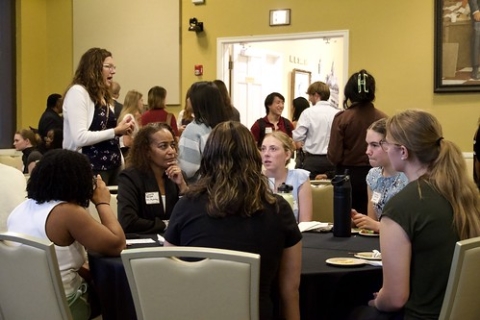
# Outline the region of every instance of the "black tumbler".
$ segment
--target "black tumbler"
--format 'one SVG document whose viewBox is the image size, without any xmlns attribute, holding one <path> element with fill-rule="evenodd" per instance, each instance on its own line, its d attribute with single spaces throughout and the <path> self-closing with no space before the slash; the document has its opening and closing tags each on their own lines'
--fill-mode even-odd
<svg viewBox="0 0 480 320">
<path fill-rule="evenodd" d="M 335 175 L 331 182 L 334 187 L 334 217 L 333 232 L 334 236 L 339 237 L 350 237 L 351 235 L 351 186 L 350 177 L 347 169 L 343 175 Z"/>
</svg>

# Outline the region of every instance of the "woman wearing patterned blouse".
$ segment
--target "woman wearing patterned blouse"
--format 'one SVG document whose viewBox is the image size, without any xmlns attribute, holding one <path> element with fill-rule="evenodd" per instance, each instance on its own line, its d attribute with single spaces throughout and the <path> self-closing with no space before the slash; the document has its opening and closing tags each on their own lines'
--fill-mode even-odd
<svg viewBox="0 0 480 320">
<path fill-rule="evenodd" d="M 368 196 L 370 200 L 368 208 L 368 215 L 365 215 L 352 209 L 352 219 L 356 226 L 363 229 L 369 229 L 379 233 L 379 222 L 384 206 L 390 198 L 401 190 L 408 184 L 408 180 L 404 173 L 399 173 L 392 167 L 387 154 L 382 148 L 382 142 L 384 141 L 386 133 L 386 119 L 384 118 L 374 122 L 367 130 L 366 138 L 367 146 L 366 153 L 373 168 L 369 170 L 366 180 L 368 187 Z"/>
<path fill-rule="evenodd" d="M 132 132 L 135 125 L 130 117 L 117 122 L 113 108 L 113 100 L 110 88 L 115 74 L 116 67 L 113 63 L 112 55 L 107 49 L 93 48 L 85 52 L 81 58 L 71 84 L 68 89 L 63 103 L 64 135 L 63 148 L 70 150 L 82 152 L 89 159 L 94 175 L 100 174 L 104 182 L 108 185 L 116 185 L 122 161 L 119 145 L 119 137 Z"/>
</svg>

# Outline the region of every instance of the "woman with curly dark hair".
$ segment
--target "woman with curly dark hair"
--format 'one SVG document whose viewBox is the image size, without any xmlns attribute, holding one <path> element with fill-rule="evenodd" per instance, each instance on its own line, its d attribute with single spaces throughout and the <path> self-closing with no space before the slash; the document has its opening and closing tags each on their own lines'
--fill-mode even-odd
<svg viewBox="0 0 480 320">
<path fill-rule="evenodd" d="M 64 136 L 63 147 L 69 150 L 80 151 L 88 157 L 95 174 L 100 174 L 107 185 L 116 185 L 121 163 L 121 154 L 119 146 L 119 136 L 131 133 L 134 128 L 134 123 L 131 118 L 122 119 L 118 124 L 114 113 L 111 89 L 113 77 L 116 72 L 116 67 L 113 62 L 112 54 L 107 49 L 93 48 L 85 52 L 81 58 L 71 84 L 66 93 L 63 105 L 64 129 Z"/>
<path fill-rule="evenodd" d="M 13 210 L 7 221 L 8 231 L 21 233 L 51 241 L 55 244 L 55 248 L 66 296 L 74 319 L 89 319 L 90 313 L 90 306 L 86 301 L 86 294 L 88 287 L 82 276 L 87 272 L 83 266 L 86 262 L 85 248 L 106 255 L 117 256 L 126 247 L 125 236 L 110 207 L 110 194 L 100 176 L 94 176 L 87 158 L 79 153 L 61 149 L 48 151 L 37 164 L 31 175 L 27 185 L 27 199 Z M 86 209 L 90 201 L 94 203 L 102 223 L 97 222 Z"/>
<path fill-rule="evenodd" d="M 120 173 L 117 199 L 118 203 L 118 218 L 122 227 L 126 233 L 155 233 L 163 231 L 166 227 L 172 211 L 179 198 L 188 188 L 177 162 L 177 143 L 175 135 L 171 127 L 164 123 L 152 123 L 143 127 L 134 138 L 127 160 L 127 168 Z"/>
<path fill-rule="evenodd" d="M 239 122 L 229 121 L 218 124 L 212 131 L 206 143 L 200 167 L 200 178 L 179 201 L 175 207 L 165 237 L 165 245 L 211 247 L 257 253 L 261 254 L 260 291 L 260 319 L 278 319 L 274 309 L 273 294 L 277 289 L 282 302 L 282 311 L 284 319 L 300 319 L 298 289 L 300 280 L 301 260 L 301 236 L 290 205 L 282 197 L 274 195 L 269 187 L 267 177 L 262 174 L 262 160 L 253 137 L 249 130 Z"/>
</svg>

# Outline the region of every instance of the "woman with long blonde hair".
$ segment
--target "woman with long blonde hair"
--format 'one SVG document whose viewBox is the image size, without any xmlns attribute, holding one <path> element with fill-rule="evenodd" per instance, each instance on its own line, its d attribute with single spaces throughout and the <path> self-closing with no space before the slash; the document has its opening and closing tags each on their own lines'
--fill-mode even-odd
<svg viewBox="0 0 480 320">
<path fill-rule="evenodd" d="M 143 95 L 139 92 L 135 90 L 130 90 L 126 94 L 122 110 L 119 115 L 119 121 L 126 119 L 131 119 L 128 121 L 132 121 L 134 125 L 133 131 L 127 134 L 123 135 L 120 141 L 120 145 L 123 156 L 126 158 L 129 149 L 133 143 L 133 139 L 139 129 L 139 125 L 141 120 L 141 116 L 143 111 Z"/>
<path fill-rule="evenodd" d="M 387 122 L 387 136 L 381 145 L 388 154 L 391 163 L 395 170 L 404 172 L 410 183 L 389 201 L 384 208 L 380 226 L 381 235 L 380 240 L 383 264 L 383 286 L 369 303 L 375 311 L 404 313 L 406 319 L 435 319 L 439 316 L 449 275 L 450 268 L 456 242 L 465 239 L 480 236 L 480 199 L 478 190 L 468 175 L 464 158 L 459 148 L 452 142 L 443 137 L 441 125 L 433 115 L 423 111 L 408 110 L 392 116 Z"/>
</svg>

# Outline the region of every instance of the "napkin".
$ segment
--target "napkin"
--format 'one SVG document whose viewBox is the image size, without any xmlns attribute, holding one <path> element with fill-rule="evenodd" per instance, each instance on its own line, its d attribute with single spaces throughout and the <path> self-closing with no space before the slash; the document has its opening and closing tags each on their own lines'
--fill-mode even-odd
<svg viewBox="0 0 480 320">
<path fill-rule="evenodd" d="M 310 221 L 306 222 L 300 222 L 298 225 L 300 232 L 302 232 L 324 228 L 328 227 L 328 223 L 324 223 L 316 221 Z"/>
<path fill-rule="evenodd" d="M 365 264 L 368 264 L 374 266 L 381 266 L 382 268 L 383 264 L 382 266 L 382 261 L 375 261 L 369 260 L 365 260 Z"/>
</svg>

